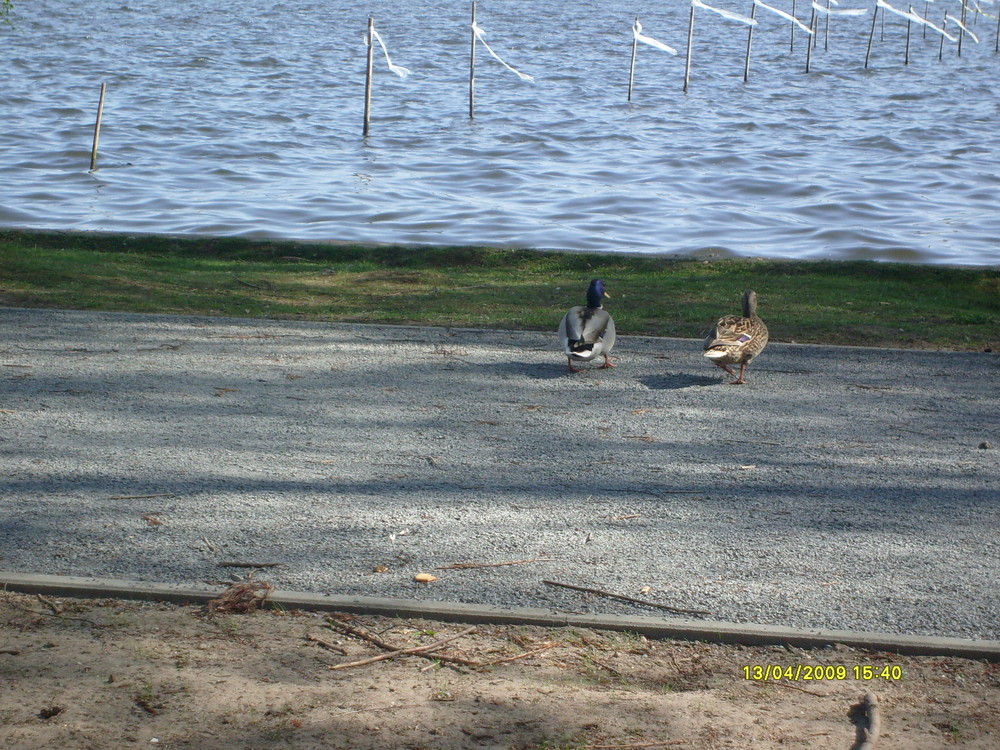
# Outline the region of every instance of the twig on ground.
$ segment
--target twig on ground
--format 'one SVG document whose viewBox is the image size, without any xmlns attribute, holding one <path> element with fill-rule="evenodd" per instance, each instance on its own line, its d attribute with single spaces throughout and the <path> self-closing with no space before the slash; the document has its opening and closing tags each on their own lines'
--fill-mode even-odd
<svg viewBox="0 0 1000 750">
<path fill-rule="evenodd" d="M 427 645 L 395 651 L 375 656 L 367 659 L 344 663 L 336 665 L 331 665 L 329 669 L 336 670 L 365 665 L 376 662 L 407 655 L 425 655 L 439 648 L 443 645 L 473 632 L 477 629 L 475 625 L 461 631 L 461 632 Z"/>
<path fill-rule="evenodd" d="M 707 615 L 712 614 L 710 611 L 679 608 L 650 601 L 615 593 L 600 589 L 580 586 L 549 580 L 542 580 L 544 584 L 561 587 L 618 599 L 634 603 L 657 608 L 677 613 Z"/>
<path fill-rule="evenodd" d="M 252 562 L 227 561 L 216 563 L 221 567 L 252 568 L 268 568 L 281 566 L 283 564 L 279 562 L 268 562 L 264 563 Z"/>
<path fill-rule="evenodd" d="M 15 608 L 28 613 L 41 616 L 55 617 L 62 620 L 66 620 L 83 622 L 93 627 L 104 627 L 104 626 L 92 620 L 86 618 L 69 616 L 53 612 L 53 613 L 36 610 L 19 604 L 12 599 L 10 593 L 4 591 L 4 602 Z"/>
<path fill-rule="evenodd" d="M 314 643 L 326 649 L 337 652 L 343 655 L 347 655 L 346 649 L 331 643 L 311 634 L 306 634 L 305 638 L 309 641 Z"/>
</svg>

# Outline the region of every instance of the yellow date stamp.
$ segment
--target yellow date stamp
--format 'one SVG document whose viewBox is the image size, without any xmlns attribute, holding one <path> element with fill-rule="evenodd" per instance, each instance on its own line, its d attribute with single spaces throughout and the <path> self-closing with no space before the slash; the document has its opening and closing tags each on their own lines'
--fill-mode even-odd
<svg viewBox="0 0 1000 750">
<path fill-rule="evenodd" d="M 902 666 L 894 664 L 861 664 L 857 665 L 831 664 L 806 664 L 801 663 L 788 665 L 776 664 L 744 665 L 742 669 L 744 680 L 765 682 L 770 681 L 842 681 L 846 680 L 863 681 L 883 680 L 888 681 L 901 681 L 904 676 Z"/>
</svg>

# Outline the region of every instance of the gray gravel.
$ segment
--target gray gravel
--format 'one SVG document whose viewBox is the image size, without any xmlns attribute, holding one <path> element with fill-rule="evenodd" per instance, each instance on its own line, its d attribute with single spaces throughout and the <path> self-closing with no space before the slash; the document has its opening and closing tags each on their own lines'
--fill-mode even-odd
<svg viewBox="0 0 1000 750">
<path fill-rule="evenodd" d="M 748 386 L 729 387 L 692 340 L 619 337 L 617 369 L 568 374 L 554 334 L 0 309 L 0 570 L 187 584 L 231 579 L 223 561 L 279 562 L 257 576 L 291 590 L 536 607 L 587 613 L 662 614 L 657 610 L 547 586 L 543 578 L 601 588 L 685 608 L 709 610 L 713 620 L 928 635 L 1000 639 L 1000 466 L 1000 430 L 997 355 L 771 344 L 750 370 Z M 541 557 L 549 560 L 502 567 L 438 570 L 457 562 L 500 563 Z M 422 571 L 440 576 L 432 585 L 412 581 Z"/>
</svg>

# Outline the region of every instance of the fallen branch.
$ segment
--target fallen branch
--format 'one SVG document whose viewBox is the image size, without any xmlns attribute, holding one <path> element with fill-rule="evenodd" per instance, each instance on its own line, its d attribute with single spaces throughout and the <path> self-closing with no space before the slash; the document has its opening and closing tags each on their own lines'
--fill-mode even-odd
<svg viewBox="0 0 1000 750">
<path fill-rule="evenodd" d="M 865 726 L 859 724 L 858 729 L 859 738 L 853 750 L 873 750 L 879 738 L 881 726 L 881 718 L 879 706 L 875 694 L 870 691 L 866 690 L 862 701 L 857 708 L 865 713 Z"/>
<path fill-rule="evenodd" d="M 86 618 L 64 615 L 57 612 L 46 612 L 32 609 L 19 604 L 12 600 L 10 594 L 5 591 L 4 601 L 11 606 L 25 612 L 36 615 L 54 617 L 62 620 L 66 620 L 83 622 L 93 627 L 105 627 L 105 626 Z"/>
<path fill-rule="evenodd" d="M 343 655 L 347 656 L 347 651 L 341 647 L 330 643 L 312 634 L 306 634 L 305 639 L 326 649 L 337 652 Z"/>
<path fill-rule="evenodd" d="M 708 615 L 713 613 L 708 611 L 678 608 L 624 595 L 619 594 L 600 589 L 580 586 L 549 580 L 543 580 L 542 582 L 547 585 L 556 586 L 622 600 L 634 603 L 657 608 L 677 613 L 689 614 Z"/>
<path fill-rule="evenodd" d="M 523 564 L 541 561 L 548 561 L 553 558 L 548 557 L 541 557 L 529 559 L 496 563 L 457 563 L 445 566 L 440 566 L 435 569 L 439 570 L 460 569 L 469 569 L 495 567 L 507 566 Z"/>
<path fill-rule="evenodd" d="M 375 656 L 367 659 L 344 663 L 336 665 L 331 665 L 329 669 L 336 670 L 366 665 L 372 663 L 407 655 L 424 655 L 435 650 L 448 643 L 473 632 L 477 629 L 475 625 L 461 631 L 461 632 L 427 645 L 406 649 L 399 650 Z"/>
</svg>

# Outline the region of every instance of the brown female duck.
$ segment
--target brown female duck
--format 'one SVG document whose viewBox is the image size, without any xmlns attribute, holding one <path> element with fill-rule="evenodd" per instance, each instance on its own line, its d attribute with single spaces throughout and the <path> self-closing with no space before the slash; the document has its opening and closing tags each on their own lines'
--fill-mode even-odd
<svg viewBox="0 0 1000 750">
<path fill-rule="evenodd" d="M 730 384 L 742 384 L 746 382 L 745 373 L 749 364 L 764 348 L 768 341 L 768 330 L 764 322 L 757 314 L 757 296 L 754 290 L 746 290 L 742 300 L 742 316 L 728 315 L 719 319 L 710 332 L 704 343 L 704 356 L 731 375 L 736 375 L 729 365 L 740 364 L 739 376 Z"/>
</svg>

